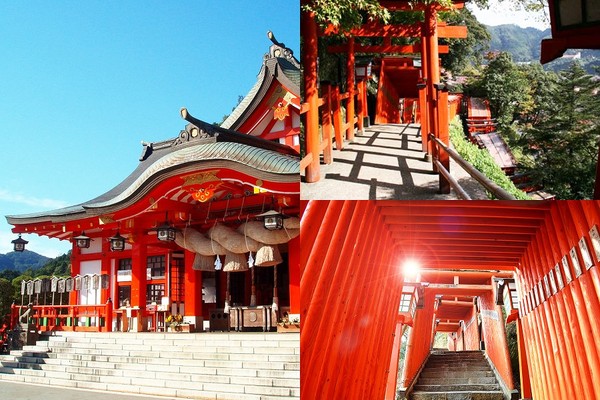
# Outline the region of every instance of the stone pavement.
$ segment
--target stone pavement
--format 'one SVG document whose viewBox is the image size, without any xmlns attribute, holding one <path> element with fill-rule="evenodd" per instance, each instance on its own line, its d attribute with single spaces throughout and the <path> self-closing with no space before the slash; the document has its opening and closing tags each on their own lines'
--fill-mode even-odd
<svg viewBox="0 0 600 400">
<path fill-rule="evenodd" d="M 424 154 L 421 149 L 420 125 L 410 124 L 374 125 L 366 129 L 363 135 L 355 137 L 354 143 L 346 143 L 343 150 L 333 152 L 334 162 L 329 165 L 321 164 L 321 180 L 316 183 L 301 183 L 301 198 L 307 200 L 316 199 L 399 200 L 446 200 L 457 199 L 456 194 L 438 194 L 438 175 L 432 171 L 432 163 L 423 159 Z M 462 168 L 451 161 L 451 173 L 473 199 L 487 199 L 485 192 L 478 183 L 465 172 Z"/>
<path fill-rule="evenodd" d="M 62 387 L 53 387 L 30 384 L 0 381 L 0 391 L 2 399 L 21 400 L 37 400 L 41 399 L 48 400 L 79 400 L 83 399 L 88 400 L 157 400 L 155 399 L 169 400 L 174 399 L 169 397 L 157 397 L 142 395 L 132 395 L 118 394 L 114 392 L 100 392 L 82 389 L 74 389 Z"/>
</svg>

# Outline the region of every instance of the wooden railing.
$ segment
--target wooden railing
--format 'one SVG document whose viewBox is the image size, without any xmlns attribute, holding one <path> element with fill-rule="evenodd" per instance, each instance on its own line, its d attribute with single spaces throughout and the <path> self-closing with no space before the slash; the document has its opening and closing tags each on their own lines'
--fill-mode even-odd
<svg viewBox="0 0 600 400">
<path fill-rule="evenodd" d="M 108 332 L 112 331 L 113 319 L 113 302 L 109 300 L 105 305 L 53 305 L 31 306 L 31 310 L 27 316 L 23 318 L 23 321 L 36 326 L 38 331 L 87 331 Z M 13 327 L 20 323 L 20 316 L 30 308 L 27 306 L 20 306 L 12 304 L 11 311 L 10 326 Z"/>
<path fill-rule="evenodd" d="M 362 132 L 364 128 L 364 121 L 368 113 L 366 101 L 366 80 L 357 83 L 352 95 L 348 92 L 340 93 L 339 86 L 326 83 L 321 84 L 317 113 L 319 113 L 319 129 L 316 133 L 306 122 L 306 114 L 313 111 L 308 103 L 303 103 L 300 112 L 306 131 L 306 153 L 300 164 L 301 174 L 308 168 L 318 168 L 319 163 L 314 160 L 320 160 L 320 155 L 323 154 L 323 162 L 328 165 L 333 161 L 332 154 L 334 137 L 337 151 L 343 149 L 345 140 L 353 140 L 355 131 Z M 352 99 L 356 106 L 354 115 L 343 115 L 343 109 L 349 110 L 348 104 Z M 313 141 L 318 141 L 319 154 L 313 154 L 310 150 L 311 146 L 307 144 Z"/>
<path fill-rule="evenodd" d="M 429 134 L 430 139 L 436 148 L 435 154 L 440 154 L 440 151 L 444 151 L 472 177 L 480 183 L 486 190 L 494 195 L 498 200 L 517 200 L 514 196 L 489 179 L 460 156 L 456 151 L 445 144 L 433 135 Z M 457 181 L 437 158 L 434 158 L 434 163 L 436 166 L 439 173 L 449 182 L 451 187 L 455 190 L 460 199 L 471 200 L 470 197 Z"/>
</svg>

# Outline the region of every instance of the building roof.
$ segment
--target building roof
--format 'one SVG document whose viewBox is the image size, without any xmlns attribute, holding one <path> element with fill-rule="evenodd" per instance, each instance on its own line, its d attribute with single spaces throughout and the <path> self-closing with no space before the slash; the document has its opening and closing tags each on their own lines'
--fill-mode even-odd
<svg viewBox="0 0 600 400">
<path fill-rule="evenodd" d="M 277 41 L 271 32 L 269 32 L 269 37 L 273 43 L 265 56 L 255 84 L 249 92 L 220 126 L 224 128 L 231 129 L 238 129 L 249 116 L 254 112 L 269 89 L 274 82 L 278 82 L 298 97 L 300 97 L 300 87 L 301 77 L 299 61 L 294 57 L 293 52 L 289 49 L 284 44 Z"/>
<path fill-rule="evenodd" d="M 7 216 L 7 221 L 11 224 L 26 224 L 47 221 L 62 222 L 88 216 L 99 215 L 121 209 L 133 204 L 146 194 L 155 184 L 171 177 L 203 169 L 220 168 L 230 168 L 264 181 L 291 183 L 299 182 L 299 156 L 296 151 L 287 146 L 212 125 L 194 118 L 183 108 L 181 112 L 183 118 L 189 122 L 176 138 L 154 143 L 142 143 L 143 148 L 138 167 L 124 180 L 112 189 L 93 199 L 80 204 L 59 209 L 29 214 Z"/>
</svg>

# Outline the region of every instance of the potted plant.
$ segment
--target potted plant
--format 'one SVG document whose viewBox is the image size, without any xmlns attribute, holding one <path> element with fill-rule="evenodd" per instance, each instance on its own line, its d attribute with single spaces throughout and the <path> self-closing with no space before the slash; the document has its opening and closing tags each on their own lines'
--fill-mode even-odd
<svg viewBox="0 0 600 400">
<path fill-rule="evenodd" d="M 277 332 L 300 332 L 300 319 L 299 315 L 290 315 L 286 312 L 283 317 L 279 321 L 277 325 Z"/>
<path fill-rule="evenodd" d="M 168 331 L 173 332 L 175 332 L 182 331 L 182 327 L 183 319 L 182 315 L 178 314 L 175 315 L 171 314 L 166 317 L 165 323 L 168 325 Z"/>
</svg>

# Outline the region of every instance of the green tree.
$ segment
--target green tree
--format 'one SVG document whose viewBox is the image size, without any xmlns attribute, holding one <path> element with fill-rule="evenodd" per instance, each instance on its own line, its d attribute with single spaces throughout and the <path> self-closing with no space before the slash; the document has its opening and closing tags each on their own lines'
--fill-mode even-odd
<svg viewBox="0 0 600 400">
<path fill-rule="evenodd" d="M 11 284 L 8 280 L 4 278 L 0 278 L 0 325 L 1 325 L 5 316 L 10 313 L 10 307 L 13 301 L 14 292 Z"/>
<path fill-rule="evenodd" d="M 18 304 L 20 304 L 21 298 L 21 282 L 24 280 L 28 281 L 33 279 L 32 275 L 24 274 L 13 279 L 11 283 L 13 290 L 13 299 L 17 301 Z M 23 304 L 27 304 L 27 295 L 24 296 L 26 296 Z"/>
<path fill-rule="evenodd" d="M 442 63 L 443 67 L 455 74 L 461 73 L 467 68 L 474 65 L 480 65 L 483 61 L 483 56 L 488 49 L 491 38 L 490 34 L 484 25 L 479 22 L 467 7 L 458 11 L 460 12 L 444 13 L 444 18 L 450 25 L 463 25 L 467 26 L 467 39 L 448 39 L 447 42 L 450 48 L 448 54 L 442 56 Z"/>
<path fill-rule="evenodd" d="M 531 162 L 528 171 L 534 183 L 540 185 L 561 199 L 588 199 L 593 197 L 598 148 L 598 141 L 600 137 L 600 83 L 593 77 L 585 73 L 580 64 L 574 62 L 569 69 L 561 73 L 552 93 L 553 101 L 541 105 L 538 112 L 542 116 L 525 131 L 523 139 L 525 143 L 525 152 L 530 156 Z"/>
<path fill-rule="evenodd" d="M 32 272 L 33 277 L 38 277 L 42 275 L 53 276 L 70 276 L 70 257 L 71 251 L 50 261 L 45 265 L 41 268 Z"/>
<path fill-rule="evenodd" d="M 317 23 L 324 25 L 331 24 L 338 27 L 343 31 L 359 26 L 367 20 L 382 20 L 387 22 L 390 18 L 390 14 L 388 10 L 381 7 L 378 0 L 348 0 L 344 1 L 332 0 L 307 0 L 302 3 L 302 10 L 313 12 Z"/>
<path fill-rule="evenodd" d="M 545 71 L 540 64 L 528 64 L 520 67 L 528 83 L 529 95 L 531 103 L 526 107 L 527 113 L 520 115 L 520 122 L 526 128 L 530 126 L 539 124 L 550 116 L 557 111 L 557 104 L 555 99 L 558 81 L 558 75 L 550 71 Z"/>
<path fill-rule="evenodd" d="M 502 53 L 491 59 L 487 67 L 481 76 L 481 81 L 478 83 L 485 93 L 485 97 L 489 100 L 492 114 L 496 116 L 500 132 L 514 140 L 514 134 L 512 124 L 520 114 L 526 113 L 531 105 L 531 97 L 529 87 L 529 83 L 525 74 L 512 60 L 510 54 L 506 53 Z"/>
</svg>

